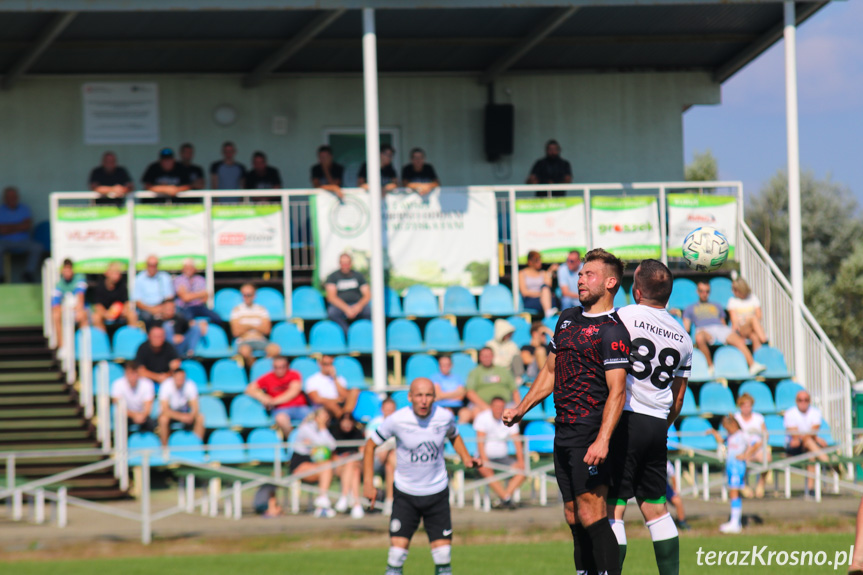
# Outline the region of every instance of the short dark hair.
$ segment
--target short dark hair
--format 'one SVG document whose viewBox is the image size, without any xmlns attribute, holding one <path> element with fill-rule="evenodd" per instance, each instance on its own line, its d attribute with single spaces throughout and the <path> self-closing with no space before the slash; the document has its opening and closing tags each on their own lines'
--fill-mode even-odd
<svg viewBox="0 0 863 575">
<path fill-rule="evenodd" d="M 392 145 L 388 144 L 381 144 L 380 148 L 380 152 L 383 153 L 389 151 L 395 153 L 395 151 Z"/>
<path fill-rule="evenodd" d="M 490 352 L 494 353 L 494 350 L 490 347 L 486 345 L 478 350 L 478 355 L 484 351 L 487 350 L 492 351 Z"/>
<path fill-rule="evenodd" d="M 240 287 L 240 289 L 245 288 L 243 287 L 249 286 L 256 290 L 257 290 L 257 288 L 253 282 L 244 282 Z"/>
<path fill-rule="evenodd" d="M 228 147 L 228 146 L 236 148 L 235 144 L 231 141 L 226 141 L 222 144 L 222 148 Z"/>
<path fill-rule="evenodd" d="M 704 285 L 708 287 L 709 288 L 710 287 L 710 283 L 708 280 L 704 279 L 701 279 L 696 282 L 698 286 L 699 285 Z"/>
<path fill-rule="evenodd" d="M 553 145 L 557 145 L 555 146 L 561 147 L 559 143 L 556 139 L 550 139 L 546 142 L 545 146 L 546 150 L 549 146 Z"/>
<path fill-rule="evenodd" d="M 262 158 L 260 159 L 266 160 L 267 158 L 266 154 L 260 151 L 256 151 L 252 156 L 253 159 L 258 158 Z"/>
<path fill-rule="evenodd" d="M 525 346 L 521 346 L 520 351 L 524 351 L 529 352 L 532 354 L 534 354 L 536 350 L 535 346 L 529 345 L 523 345 Z"/>
<path fill-rule="evenodd" d="M 541 258 L 541 253 L 538 251 L 534 250 L 530 250 L 527 255 L 527 261 L 529 261 L 533 260 L 537 258 Z"/>
<path fill-rule="evenodd" d="M 72 259 L 68 258 L 65 258 L 62 263 L 62 267 L 71 266 L 69 267 L 74 267 L 74 265 Z"/>
<path fill-rule="evenodd" d="M 194 146 L 190 143 L 186 142 L 181 145 L 179 149 L 181 150 L 186 149 L 194 149 Z"/>
<path fill-rule="evenodd" d="M 172 375 L 174 375 L 178 373 L 183 373 L 185 376 L 186 374 L 186 373 L 185 369 L 181 366 L 172 371 Z"/>
<path fill-rule="evenodd" d="M 425 151 L 421 148 L 420 147 L 416 147 L 411 150 L 410 154 L 411 158 L 415 153 L 420 153 L 424 155 L 425 155 Z"/>
<path fill-rule="evenodd" d="M 392 403 L 393 405 L 397 405 L 396 404 L 395 400 L 390 397 L 386 397 L 381 403 L 382 405 L 386 403 Z"/>
<path fill-rule="evenodd" d="M 327 152 L 331 154 L 332 156 L 333 152 L 331 146 L 327 145 L 322 145 L 318 147 L 317 152 L 319 154 L 322 152 Z"/>
<path fill-rule="evenodd" d="M 505 403 L 506 401 L 503 397 L 499 396 L 496 396 L 491 399 L 490 403 L 496 401 L 501 401 Z"/>
<path fill-rule="evenodd" d="M 543 322 L 539 321 L 535 321 L 531 324 L 530 329 L 530 333 L 532 334 L 537 331 L 541 330 L 544 326 Z"/>
<path fill-rule="evenodd" d="M 673 289 L 673 277 L 668 267 L 660 261 L 653 259 L 644 259 L 636 270 L 634 278 L 635 284 L 641 293 L 642 297 L 652 301 L 663 305 L 667 304 Z"/>
<path fill-rule="evenodd" d="M 617 285 L 613 290 L 609 290 L 614 295 L 619 288 L 622 280 L 625 264 L 621 259 L 602 248 L 597 248 L 590 251 L 585 255 L 584 262 L 588 263 L 592 261 L 600 261 L 611 268 L 612 273 L 611 275 L 617 279 Z"/>
<path fill-rule="evenodd" d="M 131 361 L 126 361 L 124 364 L 124 369 L 136 371 L 140 366 L 138 362 L 134 360 L 129 360 Z"/>
</svg>

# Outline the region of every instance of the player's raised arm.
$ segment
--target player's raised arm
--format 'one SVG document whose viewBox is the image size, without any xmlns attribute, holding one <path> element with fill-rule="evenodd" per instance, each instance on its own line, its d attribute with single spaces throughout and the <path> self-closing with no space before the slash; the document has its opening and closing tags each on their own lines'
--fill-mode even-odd
<svg viewBox="0 0 863 575">
<path fill-rule="evenodd" d="M 597 465 L 602 463 L 607 459 L 609 443 L 623 411 L 626 397 L 626 383 L 627 369 L 614 369 L 606 372 L 606 382 L 608 386 L 608 396 L 604 407 L 601 425 L 595 441 L 587 450 L 584 460 L 588 465 Z"/>
<path fill-rule="evenodd" d="M 461 435 L 458 435 L 451 439 L 453 447 L 461 459 L 464 466 L 467 468 L 482 467 L 482 462 L 481 460 L 470 455 L 468 451 Z"/>
<path fill-rule="evenodd" d="M 508 426 L 513 426 L 520 422 L 524 415 L 534 407 L 542 402 L 553 392 L 554 386 L 554 377 L 555 357 L 555 353 L 549 353 L 544 367 L 541 371 L 525 396 L 516 408 L 505 409 L 501 420 Z"/>
<path fill-rule="evenodd" d="M 688 378 L 678 376 L 674 378 L 672 385 L 672 402 L 667 420 L 667 426 L 669 429 L 681 412 L 684 400 L 685 393 L 688 383 Z"/>
</svg>

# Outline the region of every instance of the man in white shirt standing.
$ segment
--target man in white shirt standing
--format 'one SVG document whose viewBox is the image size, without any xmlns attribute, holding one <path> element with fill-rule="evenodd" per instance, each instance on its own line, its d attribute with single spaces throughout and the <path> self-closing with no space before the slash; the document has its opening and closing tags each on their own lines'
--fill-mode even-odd
<svg viewBox="0 0 863 575">
<path fill-rule="evenodd" d="M 323 355 L 319 361 L 320 371 L 309 377 L 304 384 L 304 390 L 313 405 L 322 407 L 328 411 L 333 419 L 339 419 L 343 413 L 352 413 L 355 407 L 359 393 L 358 389 L 348 390 L 345 378 L 336 373 L 333 356 Z"/>
<path fill-rule="evenodd" d="M 499 469 L 490 468 L 489 464 L 520 471 L 524 469 L 524 460 L 522 444 L 514 439 L 518 434 L 518 427 L 507 427 L 501 419 L 507 402 L 501 397 L 496 397 L 491 400 L 490 409 L 480 413 L 474 420 L 473 426 L 477 434 L 479 455 L 484 465 L 478 469 L 481 476 L 485 478 L 492 477 Z M 497 480 L 489 484 L 490 489 L 501 499 L 499 509 L 515 509 L 516 505 L 512 501 L 512 496 L 518 489 L 525 479 L 525 475 L 517 474 L 510 478 L 506 488 Z M 508 444 L 511 440 L 515 446 L 515 457 L 509 454 Z"/>
<path fill-rule="evenodd" d="M 481 461 L 471 457 L 459 433 L 455 417 L 450 411 L 434 405 L 435 391 L 434 385 L 428 378 L 417 378 L 411 384 L 409 394 L 410 405 L 397 411 L 382 423 L 367 442 L 364 449 L 364 495 L 371 501 L 376 500 L 376 490 L 373 486 L 375 449 L 392 437 L 396 438 L 397 465 L 395 475 L 394 498 L 390 528 L 391 545 L 388 554 L 386 575 L 401 575 L 407 556 L 411 538 L 422 520 L 429 539 L 436 575 L 451 575 L 451 544 L 453 531 L 450 511 L 448 480 L 444 456 L 445 443 L 448 438 L 466 468 L 481 467 Z"/>
<path fill-rule="evenodd" d="M 828 462 L 828 456 L 819 450 L 827 446 L 827 442 L 818 434 L 822 421 L 822 416 L 818 408 L 811 406 L 811 398 L 808 392 L 801 390 L 796 397 L 796 406 L 785 411 L 784 418 L 784 426 L 787 433 L 786 442 L 786 454 L 791 457 L 810 452 L 815 453 L 814 457 L 809 459 L 811 463 L 816 458 L 822 462 Z M 807 470 L 811 474 L 807 479 L 807 485 L 804 497 L 808 499 L 813 497 L 814 487 L 814 465 L 808 465 Z"/>
<path fill-rule="evenodd" d="M 199 412 L 198 391 L 195 382 L 187 381 L 186 374 L 183 369 L 176 369 L 170 378 L 166 379 L 160 386 L 158 398 L 160 403 L 159 428 L 163 446 L 167 446 L 171 422 L 176 421 L 182 424 L 186 430 L 190 430 L 203 440 L 204 436 L 204 416 Z"/>
<path fill-rule="evenodd" d="M 128 421 L 128 425 L 137 425 L 142 431 L 154 431 L 155 423 L 150 416 L 155 395 L 155 387 L 153 381 L 139 375 L 139 364 L 134 361 L 127 361 L 124 367 L 124 376 L 111 383 L 111 397 L 114 404 L 118 403 L 122 399 L 125 403 Z"/>
</svg>

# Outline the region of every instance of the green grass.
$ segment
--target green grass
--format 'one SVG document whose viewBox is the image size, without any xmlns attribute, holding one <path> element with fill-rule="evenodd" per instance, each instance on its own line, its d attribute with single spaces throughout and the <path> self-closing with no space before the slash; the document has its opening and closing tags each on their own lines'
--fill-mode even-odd
<svg viewBox="0 0 863 575">
<path fill-rule="evenodd" d="M 0 572 L 21 575 L 91 575 L 95 573 L 133 575 L 232 575 L 239 573 L 267 573 L 358 575 L 379 575 L 383 574 L 386 557 L 385 547 L 357 550 L 319 549 L 286 553 L 259 552 L 238 554 L 32 562 L 0 563 Z M 696 553 L 699 548 L 705 551 L 751 550 L 753 545 L 768 545 L 768 551 L 825 551 L 829 561 L 833 561 L 837 551 L 848 551 L 854 535 L 837 533 L 810 534 L 777 535 L 686 537 L 681 541 L 681 575 L 693 575 L 707 572 L 713 575 L 784 573 L 789 574 L 847 573 L 847 566 L 834 571 L 832 566 L 779 567 L 775 565 L 754 567 L 726 566 L 722 567 L 696 566 Z M 453 567 L 456 574 L 473 575 L 480 574 L 509 575 L 572 573 L 571 544 L 564 542 L 455 546 L 453 552 Z M 651 542 L 646 539 L 631 540 L 623 574 L 628 575 L 647 575 L 656 573 Z M 405 569 L 405 575 L 427 575 L 434 572 L 427 545 L 411 550 Z"/>
</svg>

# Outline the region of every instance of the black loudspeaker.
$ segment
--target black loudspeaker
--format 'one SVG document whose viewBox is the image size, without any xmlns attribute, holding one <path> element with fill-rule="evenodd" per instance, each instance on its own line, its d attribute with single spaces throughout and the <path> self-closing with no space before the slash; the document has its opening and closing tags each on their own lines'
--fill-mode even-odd
<svg viewBox="0 0 863 575">
<path fill-rule="evenodd" d="M 485 152 L 489 162 L 494 162 L 504 155 L 509 155 L 513 154 L 514 136 L 514 106 L 510 104 L 487 104 L 485 108 L 484 142 Z"/>
</svg>

